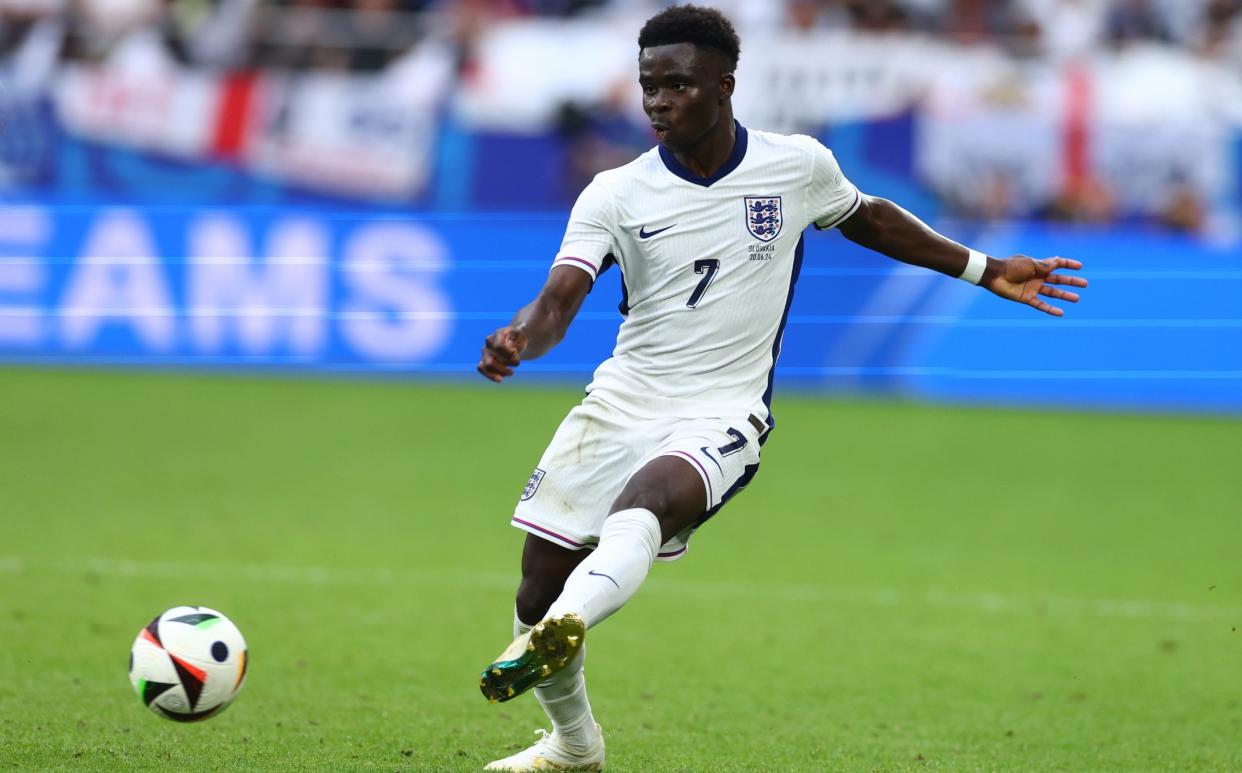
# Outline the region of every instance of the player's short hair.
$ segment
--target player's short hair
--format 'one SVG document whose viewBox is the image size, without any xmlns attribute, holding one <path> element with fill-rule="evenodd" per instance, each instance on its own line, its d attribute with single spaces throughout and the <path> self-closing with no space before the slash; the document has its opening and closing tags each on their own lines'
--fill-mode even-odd
<svg viewBox="0 0 1242 773">
<path fill-rule="evenodd" d="M 669 7 L 649 19 L 639 33 L 638 42 L 640 49 L 657 46 L 690 43 L 701 49 L 711 50 L 723 55 L 731 70 L 736 68 L 740 53 L 740 40 L 731 22 L 719 10 L 688 4 Z"/>
</svg>

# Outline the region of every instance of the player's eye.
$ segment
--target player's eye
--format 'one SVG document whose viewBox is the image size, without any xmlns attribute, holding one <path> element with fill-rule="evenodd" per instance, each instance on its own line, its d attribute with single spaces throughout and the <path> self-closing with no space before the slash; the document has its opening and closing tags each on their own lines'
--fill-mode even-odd
<svg viewBox="0 0 1242 773">
<path fill-rule="evenodd" d="M 685 91 L 688 87 L 688 85 L 684 83 L 678 83 L 674 85 L 674 90 L 680 93 Z"/>
</svg>

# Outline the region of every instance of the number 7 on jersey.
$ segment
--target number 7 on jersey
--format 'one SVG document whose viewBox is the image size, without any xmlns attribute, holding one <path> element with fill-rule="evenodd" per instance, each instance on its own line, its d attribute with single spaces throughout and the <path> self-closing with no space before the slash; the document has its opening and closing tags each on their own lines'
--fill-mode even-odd
<svg viewBox="0 0 1242 773">
<path fill-rule="evenodd" d="M 695 309 L 715 277 L 721 262 L 717 259 L 700 259 L 693 262 L 694 272 L 703 276 L 687 301 L 687 308 Z"/>
</svg>

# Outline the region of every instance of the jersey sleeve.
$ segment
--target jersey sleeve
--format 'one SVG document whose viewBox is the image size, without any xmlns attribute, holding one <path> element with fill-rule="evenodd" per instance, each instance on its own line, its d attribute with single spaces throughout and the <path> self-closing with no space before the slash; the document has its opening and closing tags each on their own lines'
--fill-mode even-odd
<svg viewBox="0 0 1242 773">
<path fill-rule="evenodd" d="M 823 230 L 837 227 L 858 209 L 861 203 L 861 193 L 843 174 L 832 152 L 817 141 L 812 140 L 812 169 L 807 199 L 809 217 L 816 228 Z"/>
<path fill-rule="evenodd" d="M 613 230 L 615 221 L 614 208 L 605 186 L 596 178 L 582 192 L 573 207 L 561 246 L 553 263 L 553 267 L 564 265 L 574 266 L 588 272 L 594 280 L 604 267 L 605 257 L 615 252 Z"/>
</svg>

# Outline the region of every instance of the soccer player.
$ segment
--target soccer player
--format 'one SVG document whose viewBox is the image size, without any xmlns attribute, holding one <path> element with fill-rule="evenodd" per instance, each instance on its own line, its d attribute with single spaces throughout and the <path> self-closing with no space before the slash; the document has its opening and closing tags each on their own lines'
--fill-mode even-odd
<svg viewBox="0 0 1242 773">
<path fill-rule="evenodd" d="M 615 263 L 623 274 L 623 317 L 613 355 L 596 370 L 586 397 L 562 422 L 520 498 L 511 523 L 526 532 L 513 624 L 515 639 L 483 673 L 481 691 L 492 701 L 506 701 L 532 688 L 554 727 L 532 747 L 486 766 L 488 770 L 603 769 L 605 740 L 592 715 L 583 673 L 586 631 L 617 611 L 638 590 L 655 559 L 676 559 L 685 553 L 689 537 L 752 479 L 774 423 L 770 410 L 773 373 L 801 259 L 804 228 L 839 228 L 846 238 L 895 259 L 978 284 L 997 295 L 1058 317 L 1063 313 L 1044 299 L 1077 302 L 1078 294 L 1059 286 L 1086 287 L 1085 279 L 1054 272 L 1082 266 L 1066 258 L 988 257 L 944 237 L 890 201 L 862 194 L 844 177 L 831 152 L 812 138 L 748 130 L 734 120 L 731 104 L 740 44 L 731 23 L 716 10 L 687 5 L 668 8 L 647 21 L 638 38 L 642 102 L 660 144 L 627 165 L 599 174 L 579 197 L 545 285 L 534 300 L 486 339 L 478 371 L 496 383 L 512 375 L 520 362 L 541 357 L 561 340 L 597 276 Z"/>
</svg>

